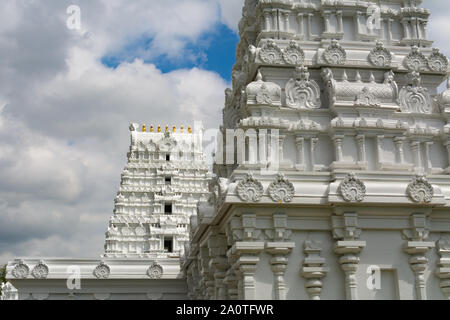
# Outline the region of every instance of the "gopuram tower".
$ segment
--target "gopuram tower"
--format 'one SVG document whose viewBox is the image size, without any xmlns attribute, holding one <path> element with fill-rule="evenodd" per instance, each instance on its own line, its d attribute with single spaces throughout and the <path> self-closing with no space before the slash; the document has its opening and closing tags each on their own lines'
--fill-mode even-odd
<svg viewBox="0 0 450 320">
<path fill-rule="evenodd" d="M 237 62 L 233 69 L 233 87 L 227 90 L 221 131 L 224 144 L 219 141 L 209 204 L 200 206 L 197 220 L 192 224 L 190 249 L 186 254 L 183 269 L 187 277 L 190 299 L 350 299 L 450 299 L 450 89 L 438 95 L 438 88 L 449 75 L 448 60 L 426 36 L 430 11 L 422 8 L 419 0 L 360 1 L 348 0 L 246 0 L 239 29 L 241 39 L 237 47 Z"/>
</svg>

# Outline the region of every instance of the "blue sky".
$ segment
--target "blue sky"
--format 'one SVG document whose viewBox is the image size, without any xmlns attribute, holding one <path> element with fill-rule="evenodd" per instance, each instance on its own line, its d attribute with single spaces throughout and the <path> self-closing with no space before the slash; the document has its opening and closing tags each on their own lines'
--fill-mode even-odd
<svg viewBox="0 0 450 320">
<path fill-rule="evenodd" d="M 239 40 L 239 36 L 225 24 L 217 23 L 214 29 L 203 34 L 194 42 L 188 42 L 185 48 L 185 55 L 178 57 L 170 57 L 166 54 L 159 55 L 158 57 L 150 59 L 143 59 L 145 63 L 152 63 L 164 73 L 180 69 L 190 69 L 195 67 L 206 70 L 216 72 L 223 78 L 231 83 L 231 74 L 232 68 L 236 60 L 235 58 L 236 46 Z M 122 50 L 103 56 L 101 60 L 104 65 L 110 68 L 115 68 L 124 62 L 133 62 L 136 58 L 140 59 L 144 58 L 138 53 L 149 51 L 154 39 L 142 36 L 125 44 Z"/>
</svg>

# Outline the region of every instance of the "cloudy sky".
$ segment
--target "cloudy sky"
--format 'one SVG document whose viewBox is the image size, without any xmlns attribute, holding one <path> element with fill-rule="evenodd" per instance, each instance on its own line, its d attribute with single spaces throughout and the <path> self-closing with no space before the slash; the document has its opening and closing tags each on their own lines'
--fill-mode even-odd
<svg viewBox="0 0 450 320">
<path fill-rule="evenodd" d="M 113 200 L 118 188 L 129 142 L 128 122 L 153 124 L 188 125 L 199 119 L 208 127 L 218 127 L 224 99 L 224 90 L 229 84 L 237 40 L 236 32 L 243 0 L 0 0 L 0 264 L 16 257 L 98 257 L 103 251 L 104 235 L 113 207 Z M 426 0 L 424 5 L 434 11 L 429 28 L 430 38 L 436 40 L 435 45 L 450 56 L 450 8 L 442 5 L 443 0 Z M 67 26 L 67 7 L 77 4 L 81 9 L 81 30 L 70 30 Z"/>
</svg>

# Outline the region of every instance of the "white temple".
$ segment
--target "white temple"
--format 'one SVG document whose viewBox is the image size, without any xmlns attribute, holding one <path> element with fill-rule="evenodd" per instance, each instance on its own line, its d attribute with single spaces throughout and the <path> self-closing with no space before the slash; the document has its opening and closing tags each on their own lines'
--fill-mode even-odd
<svg viewBox="0 0 450 320">
<path fill-rule="evenodd" d="M 103 260 L 94 261 L 37 259 L 21 259 L 9 263 L 7 278 L 18 291 L 18 299 L 125 299 L 129 298 L 152 299 L 223 299 L 236 300 L 401 299 L 405 300 L 450 299 L 450 87 L 439 95 L 438 88 L 450 74 L 448 59 L 427 39 L 428 10 L 422 8 L 419 0 L 358 1 L 354 0 L 246 0 L 239 29 L 241 39 L 237 49 L 237 62 L 233 69 L 233 87 L 227 90 L 221 133 L 215 156 L 214 177 L 210 180 L 201 150 L 181 155 L 172 141 L 179 141 L 174 134 L 141 134 L 132 124 L 132 145 L 107 236 Z M 81 264 L 81 277 L 86 285 L 79 291 L 66 288 L 64 267 Z"/>
</svg>

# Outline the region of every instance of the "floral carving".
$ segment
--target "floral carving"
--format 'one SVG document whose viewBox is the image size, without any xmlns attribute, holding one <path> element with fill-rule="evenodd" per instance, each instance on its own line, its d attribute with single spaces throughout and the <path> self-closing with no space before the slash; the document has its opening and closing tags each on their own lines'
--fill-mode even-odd
<svg viewBox="0 0 450 320">
<path fill-rule="evenodd" d="M 261 49 L 259 55 L 262 62 L 269 64 L 274 64 L 281 63 L 283 54 L 281 50 L 278 46 L 274 41 L 270 39 L 267 42 Z"/>
<path fill-rule="evenodd" d="M 369 60 L 374 66 L 381 67 L 387 67 L 391 65 L 392 61 L 392 55 L 390 51 L 384 47 L 382 42 L 381 41 L 377 41 L 376 46 L 369 54 Z"/>
<path fill-rule="evenodd" d="M 151 265 L 147 271 L 147 275 L 151 278 L 149 279 L 161 279 L 163 274 L 163 270 L 162 266 L 161 266 L 155 262 L 152 266 Z"/>
<path fill-rule="evenodd" d="M 365 199 L 366 193 L 366 188 L 363 182 L 357 178 L 354 173 L 350 173 L 342 182 L 339 187 L 339 192 L 344 200 L 348 202 L 361 202 Z"/>
<path fill-rule="evenodd" d="M 426 57 L 422 54 L 417 46 L 413 46 L 410 53 L 406 57 L 404 61 L 405 66 L 408 70 L 413 71 L 421 71 L 425 70 L 428 63 Z"/>
<path fill-rule="evenodd" d="M 432 201 L 434 194 L 434 190 L 432 186 L 428 181 L 423 175 L 418 175 L 412 179 L 414 180 L 409 184 L 407 188 L 407 192 L 409 196 L 414 202 L 419 203 L 429 203 Z"/>
<path fill-rule="evenodd" d="M 101 262 L 101 264 L 96 267 L 93 272 L 94 276 L 99 279 L 105 279 L 109 278 L 110 274 L 110 267 L 103 262 Z"/>
<path fill-rule="evenodd" d="M 431 97 L 427 89 L 421 86 L 421 80 L 420 73 L 414 71 L 408 75 L 411 81 L 411 85 L 402 88 L 399 94 L 399 101 L 401 106 L 402 112 L 430 114 L 432 111 L 432 102 Z"/>
<path fill-rule="evenodd" d="M 374 94 L 370 91 L 369 87 L 364 87 L 361 92 L 357 95 L 355 103 L 355 106 L 374 107 L 380 107 L 380 103 L 379 102 L 376 98 Z"/>
<path fill-rule="evenodd" d="M 332 40 L 332 41 L 331 45 L 327 48 L 323 54 L 323 57 L 326 62 L 330 64 L 339 65 L 344 65 L 346 61 L 347 57 L 346 51 L 344 50 L 337 40 Z"/>
<path fill-rule="evenodd" d="M 49 269 L 47 265 L 42 261 L 40 261 L 33 269 L 32 274 L 34 278 L 39 279 L 45 279 L 47 278 L 49 273 Z"/>
<path fill-rule="evenodd" d="M 448 64 L 448 59 L 444 54 L 440 53 L 439 49 L 435 48 L 433 48 L 433 52 L 431 56 L 428 59 L 428 66 L 432 71 L 439 72 L 446 72 L 448 68 L 449 62 Z"/>
<path fill-rule="evenodd" d="M 288 180 L 287 180 L 283 174 L 278 174 L 275 181 L 271 183 L 268 189 L 269 195 L 273 201 L 278 202 L 292 202 L 293 198 L 295 194 L 295 189 L 293 184 Z"/>
<path fill-rule="evenodd" d="M 321 107 L 320 88 L 317 83 L 313 80 L 309 79 L 310 75 L 307 67 L 296 67 L 296 78 L 290 80 L 287 84 L 285 89 L 286 93 L 286 103 L 288 107 L 296 109 L 306 108 L 309 109 L 316 109 Z"/>
<path fill-rule="evenodd" d="M 254 178 L 253 174 L 248 174 L 245 179 L 239 182 L 236 188 L 239 197 L 242 201 L 247 202 L 251 201 L 256 202 L 260 201 L 264 191 L 262 184 Z"/>
<path fill-rule="evenodd" d="M 283 52 L 283 58 L 286 63 L 292 65 L 303 65 L 304 63 L 305 57 L 305 53 L 295 41 L 291 41 L 289 45 Z"/>
<path fill-rule="evenodd" d="M 22 279 L 27 278 L 30 272 L 30 270 L 28 266 L 21 261 L 13 268 L 12 274 L 15 278 L 20 279 Z"/>
</svg>

